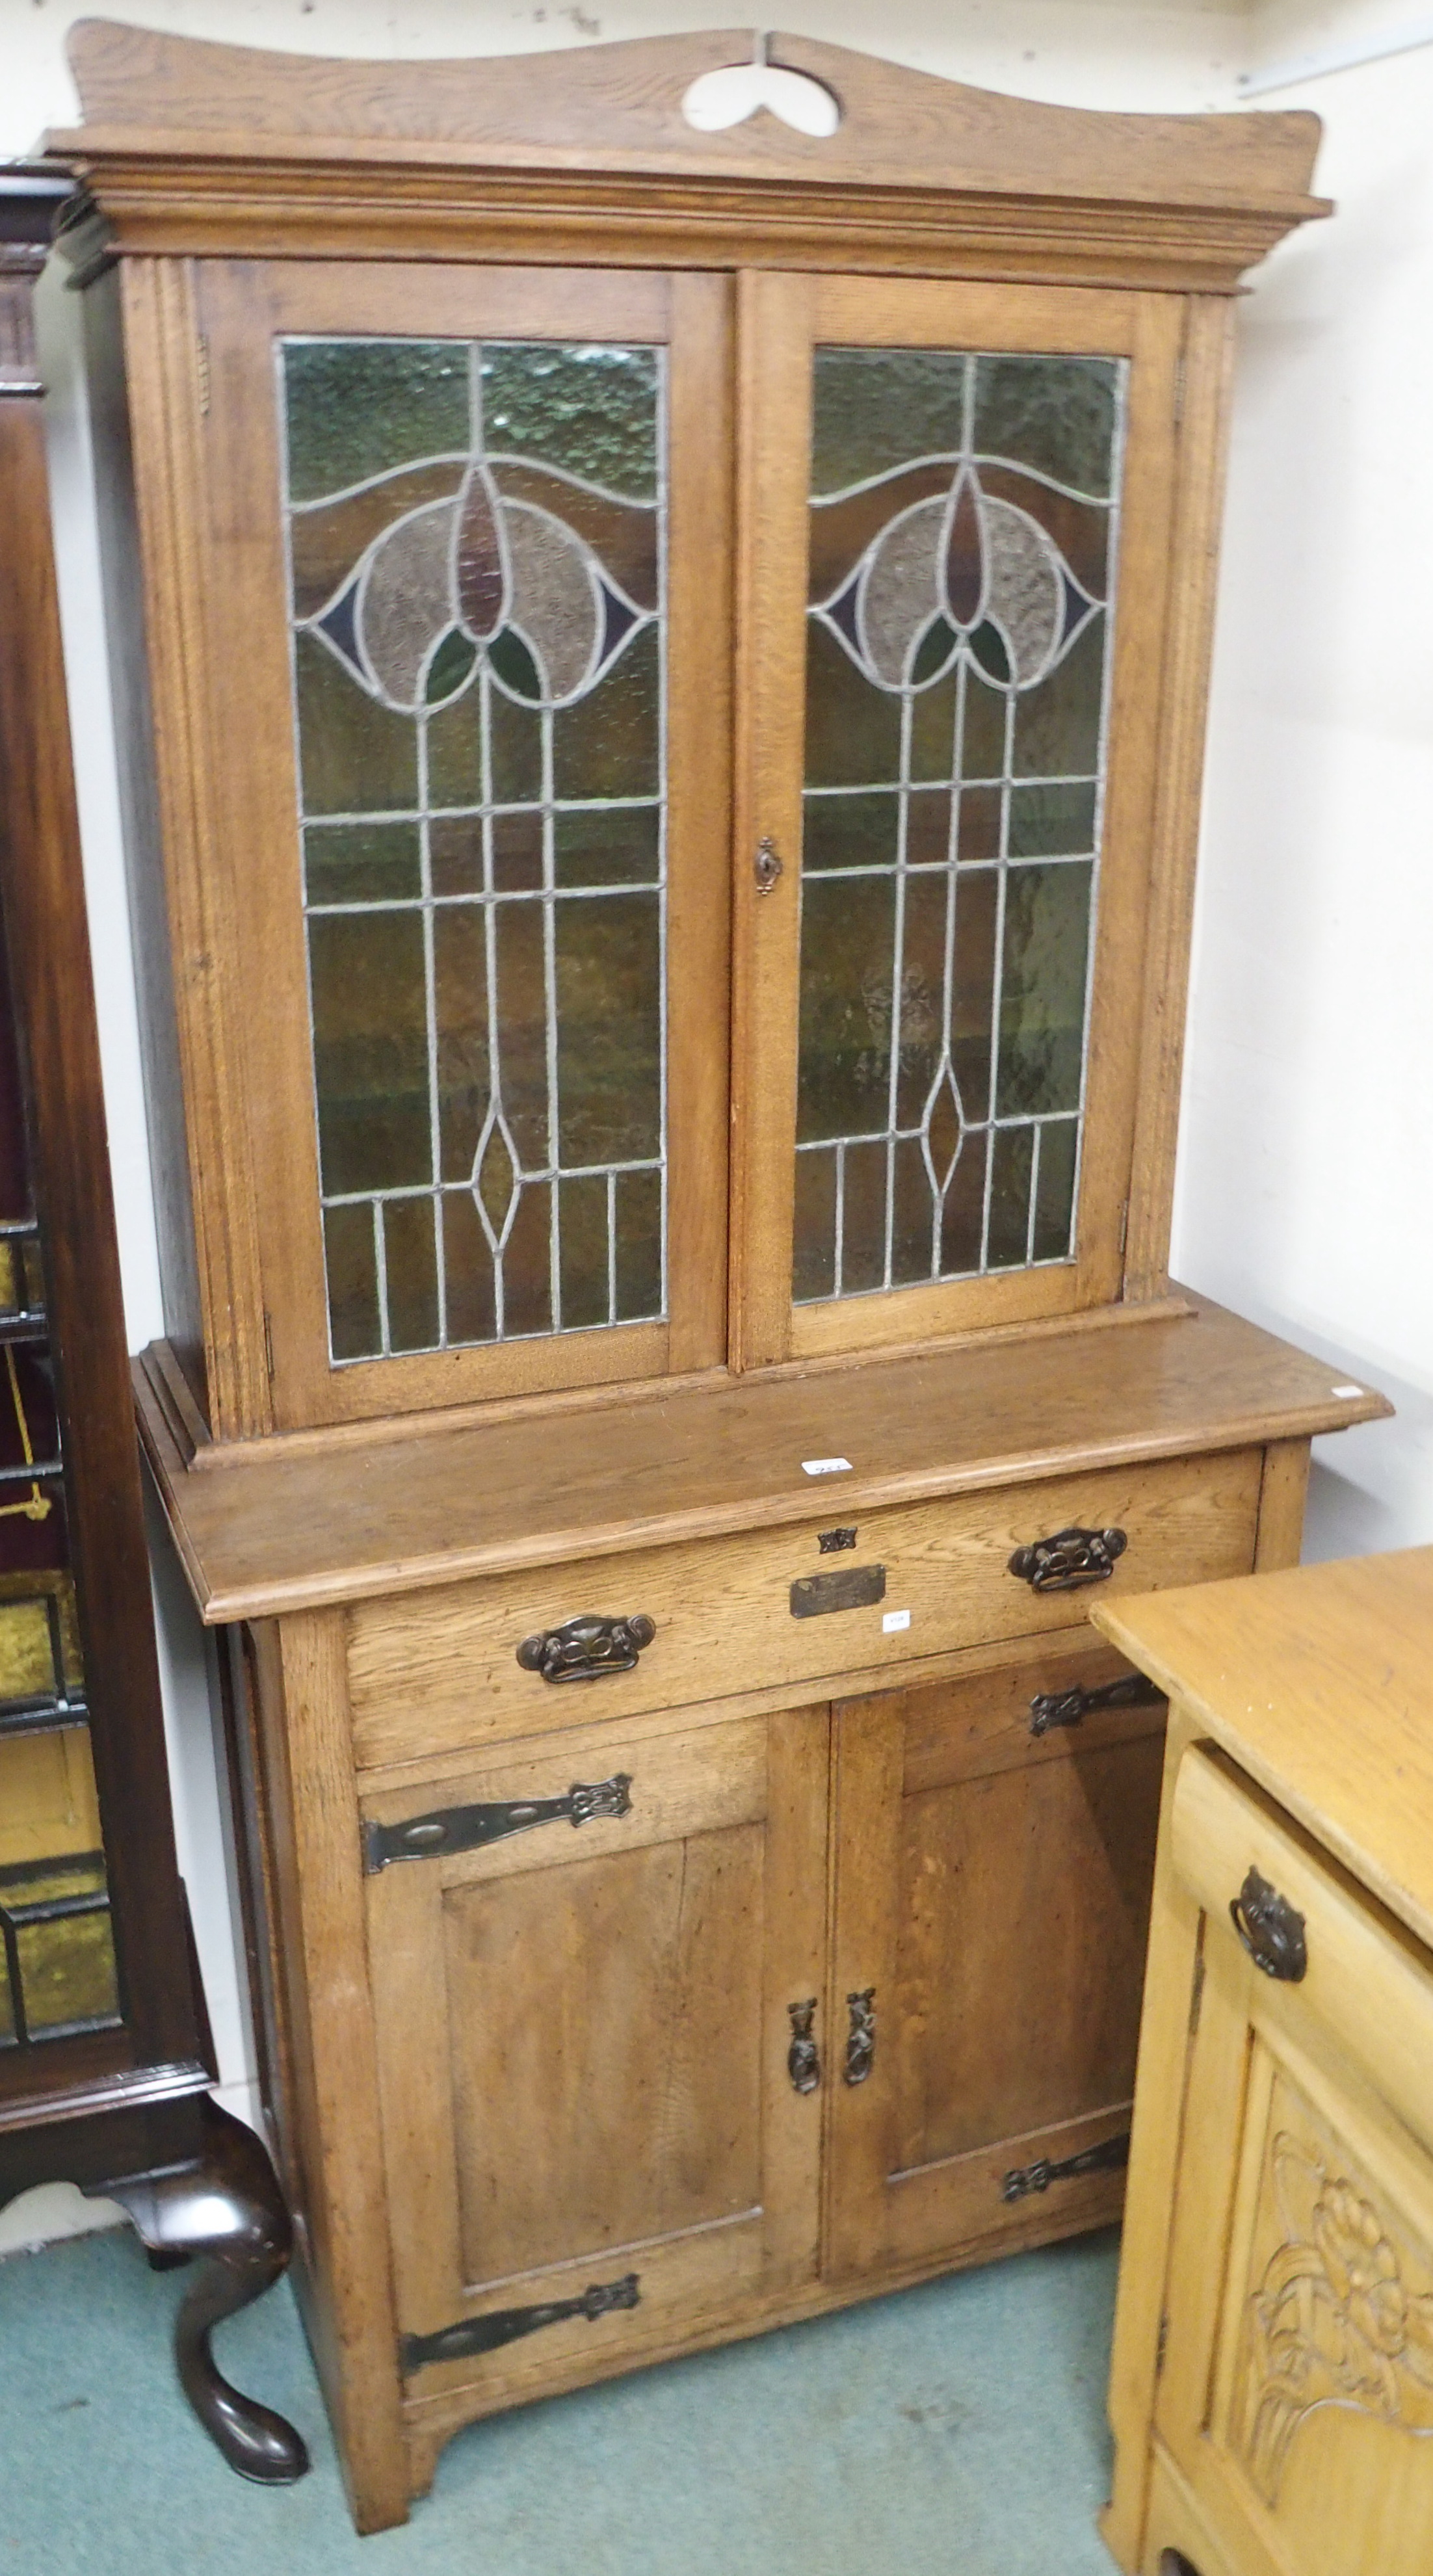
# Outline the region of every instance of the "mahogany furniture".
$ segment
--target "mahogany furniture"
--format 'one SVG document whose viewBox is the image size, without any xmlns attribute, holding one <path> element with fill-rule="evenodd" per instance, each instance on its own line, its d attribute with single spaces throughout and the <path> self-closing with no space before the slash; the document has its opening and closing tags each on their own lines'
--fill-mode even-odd
<svg viewBox="0 0 1433 2576">
<path fill-rule="evenodd" d="M 64 237 L 90 330 L 165 1249 L 167 1333 L 137 1371 L 143 1433 L 198 1603 L 228 1633 L 276 2148 L 296 2218 L 297 2274 L 361 2529 L 401 2520 L 456 2427 L 491 2410 L 1108 2219 L 1120 2207 L 1158 1790 L 1163 1704 L 1085 1625 L 1087 1599 L 1295 1560 L 1310 1436 L 1387 1408 L 1167 1280 L 1169 1208 L 1232 298 L 1249 263 L 1307 216 L 1313 118 L 1109 119 L 986 96 L 804 40 L 717 33 L 483 63 L 323 64 L 88 24 L 71 38 L 86 124 L 58 141 L 83 188 Z"/>
<path fill-rule="evenodd" d="M 1127 2576 L 1421 2576 L 1433 2555 L 1433 1729 L 1433 1548 L 1098 1606 L 1095 1622 L 1170 1698 L 1170 1718 L 1110 2399 L 1118 2459 L 1104 2534 Z"/>
<path fill-rule="evenodd" d="M 266 2289 L 288 2263 L 291 2230 L 262 2142 L 209 2098 L 213 2057 L 173 1838 L 78 842 L 30 296 L 70 182 L 58 166 L 13 166 L 0 172 L 0 1189 L 0 2198 L 61 2178 L 121 2202 L 156 2264 L 203 2258 L 177 2320 L 178 2372 L 195 2411 L 233 2467 L 262 2482 L 293 2480 L 308 2464 L 293 2427 L 222 2379 L 209 2352 L 209 2330 Z"/>
</svg>

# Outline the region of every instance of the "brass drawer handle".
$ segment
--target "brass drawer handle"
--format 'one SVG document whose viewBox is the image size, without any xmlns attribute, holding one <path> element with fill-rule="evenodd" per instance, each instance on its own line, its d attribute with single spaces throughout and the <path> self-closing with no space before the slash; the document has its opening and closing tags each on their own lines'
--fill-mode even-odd
<svg viewBox="0 0 1433 2576">
<path fill-rule="evenodd" d="M 655 1623 L 644 1614 L 615 1619 L 585 1613 L 550 1631 L 527 1637 L 516 1649 L 516 1660 L 524 1670 L 536 1672 L 549 1684 L 583 1682 L 634 1669 L 641 1651 L 655 1639 Z"/>
<path fill-rule="evenodd" d="M 1008 1561 L 1008 1572 L 1029 1583 L 1034 1592 L 1066 1591 L 1108 1579 L 1128 1544 L 1126 1532 L 1116 1527 L 1100 1531 L 1074 1526 L 1015 1550 Z"/>
<path fill-rule="evenodd" d="M 792 2034 L 787 2056 L 787 2071 L 793 2088 L 799 2095 L 807 2095 L 818 2089 L 820 2082 L 820 2064 L 818 2048 L 811 2030 L 818 1999 L 811 1998 L 804 2001 L 790 2003 L 787 2008 L 792 2027 Z"/>
<path fill-rule="evenodd" d="M 1300 1982 L 1307 1973 L 1308 1960 L 1304 1917 L 1251 1866 L 1238 1896 L 1230 1905 L 1230 1916 L 1240 1940 L 1258 1968 L 1269 1977 L 1284 1982 Z"/>
<path fill-rule="evenodd" d="M 875 2049 L 874 1988 L 848 1994 L 849 2032 L 846 2046 L 843 2080 L 849 2087 L 865 2082 L 872 2071 Z"/>
<path fill-rule="evenodd" d="M 1162 1696 L 1144 1675 L 1135 1673 L 1099 1688 L 1072 1687 L 1061 1693 L 1039 1693 L 1031 1699 L 1029 1733 L 1038 1738 L 1052 1730 L 1079 1726 L 1086 1715 L 1105 1709 L 1158 1704 Z"/>
</svg>

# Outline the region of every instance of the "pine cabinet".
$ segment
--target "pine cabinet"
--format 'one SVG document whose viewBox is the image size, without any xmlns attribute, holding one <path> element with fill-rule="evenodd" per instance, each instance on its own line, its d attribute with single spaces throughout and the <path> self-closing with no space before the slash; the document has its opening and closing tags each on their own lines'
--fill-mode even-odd
<svg viewBox="0 0 1433 2576">
<path fill-rule="evenodd" d="M 203 1616 L 225 1630 L 273 2133 L 297 2217 L 300 2285 L 361 2528 L 400 2520 L 456 2427 L 494 2408 L 1109 2218 L 1120 2206 L 1163 1707 L 1087 1630 L 1091 1597 L 1228 1576 L 1297 1556 L 1309 1438 L 1384 1406 L 1168 1280 L 1169 1206 L 1232 302 L 1245 268 L 1310 216 L 1311 117 L 1108 118 L 996 99 L 805 40 L 707 34 L 483 64 L 336 65 L 88 24 L 71 41 L 87 123 L 59 141 L 83 185 L 63 246 L 86 304 L 163 1245 L 167 1331 L 136 1368 L 145 1446 Z"/>
</svg>

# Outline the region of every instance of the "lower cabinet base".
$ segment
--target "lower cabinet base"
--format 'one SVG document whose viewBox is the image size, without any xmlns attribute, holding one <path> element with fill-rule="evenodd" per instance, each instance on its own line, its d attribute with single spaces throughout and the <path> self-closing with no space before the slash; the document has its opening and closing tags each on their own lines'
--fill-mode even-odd
<svg viewBox="0 0 1433 2576">
<path fill-rule="evenodd" d="M 464 2426 L 512 2408 L 774 2330 L 1118 2222 L 1123 2205 L 1124 2175 L 1115 2173 L 1082 2187 L 1080 2215 L 1038 2201 L 1026 2218 L 1003 2219 L 997 2239 L 986 2236 L 928 2261 L 864 2278 L 809 2282 L 784 2294 L 741 2302 L 693 2322 L 682 2334 L 595 2358 L 586 2366 L 569 2364 L 557 2370 L 535 2363 L 530 2386 L 515 2396 L 510 2386 L 497 2395 L 478 2385 L 449 2389 L 431 2398 L 408 2398 L 403 2411 L 409 2466 L 409 2494 L 414 2500 L 430 2492 L 441 2450 Z"/>
</svg>

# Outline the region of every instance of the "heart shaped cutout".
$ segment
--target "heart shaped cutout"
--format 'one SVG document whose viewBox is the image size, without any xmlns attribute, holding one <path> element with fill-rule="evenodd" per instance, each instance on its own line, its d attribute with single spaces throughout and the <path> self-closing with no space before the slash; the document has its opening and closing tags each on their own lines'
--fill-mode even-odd
<svg viewBox="0 0 1433 2576">
<path fill-rule="evenodd" d="M 681 102 L 684 119 L 699 133 L 724 131 L 744 122 L 763 107 L 796 132 L 817 139 L 828 139 L 841 123 L 841 109 L 834 95 L 819 82 L 803 74 L 754 61 L 720 68 L 699 76 L 688 88 Z"/>
</svg>

